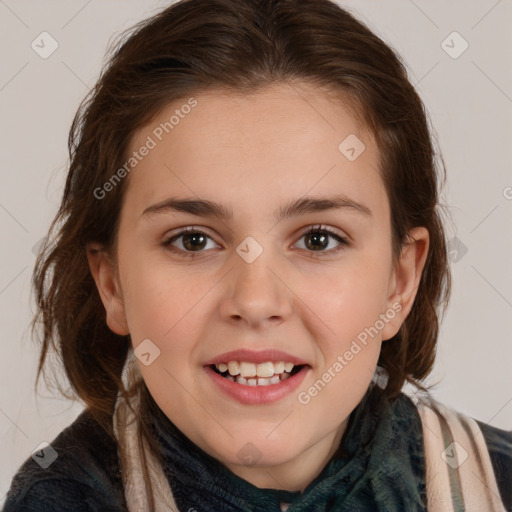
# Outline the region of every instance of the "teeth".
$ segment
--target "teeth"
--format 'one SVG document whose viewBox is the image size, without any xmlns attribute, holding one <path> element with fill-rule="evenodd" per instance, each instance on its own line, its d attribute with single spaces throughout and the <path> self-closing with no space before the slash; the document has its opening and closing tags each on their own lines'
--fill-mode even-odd
<svg viewBox="0 0 512 512">
<path fill-rule="evenodd" d="M 281 361 L 277 362 L 266 362 L 258 364 L 242 361 L 227 361 L 229 362 L 216 364 L 216 367 L 219 372 L 225 374 L 224 377 L 232 382 L 249 386 L 265 386 L 277 384 L 289 378 L 295 365 L 293 363 Z"/>
<path fill-rule="evenodd" d="M 265 386 L 278 384 L 282 381 L 287 380 L 291 375 L 287 368 L 293 369 L 294 365 L 290 363 L 279 362 L 274 364 L 270 362 L 262 363 L 258 365 L 252 363 L 231 361 L 228 363 L 221 363 L 216 365 L 217 369 L 224 373 L 228 370 L 230 372 L 223 376 L 232 382 L 249 386 Z M 284 371 L 278 372 L 275 370 L 281 370 L 282 367 Z"/>
<path fill-rule="evenodd" d="M 281 381 L 279 375 L 275 375 L 275 376 L 268 378 L 258 378 L 258 385 L 260 386 L 264 386 L 268 385 L 277 384 Z"/>
<path fill-rule="evenodd" d="M 268 378 L 257 377 L 251 378 L 246 378 L 239 376 L 234 377 L 230 375 L 227 375 L 226 378 L 231 381 L 240 384 L 251 386 L 265 386 L 269 385 L 278 384 L 283 381 L 290 377 L 290 373 L 281 373 L 283 374 L 273 376 Z"/>
<path fill-rule="evenodd" d="M 279 375 L 275 375 L 269 379 L 269 384 L 278 384 L 280 381 L 280 377 Z"/>
<path fill-rule="evenodd" d="M 259 377 L 264 377 L 262 378 L 271 377 L 274 375 L 274 366 L 272 362 L 264 362 L 266 363 L 261 363 L 257 365 L 256 372 L 258 376 Z"/>
<path fill-rule="evenodd" d="M 240 365 L 240 373 L 243 377 L 247 378 L 248 377 L 252 377 L 256 376 L 256 365 L 252 363 L 246 362 L 241 362 Z"/>
<path fill-rule="evenodd" d="M 281 361 L 274 364 L 274 373 L 275 375 L 283 373 L 285 369 L 285 363 Z"/>
<path fill-rule="evenodd" d="M 236 361 L 231 361 L 227 363 L 229 373 L 231 376 L 235 376 L 240 374 L 240 370 L 239 363 Z"/>
<path fill-rule="evenodd" d="M 228 361 L 230 362 L 217 364 L 216 367 L 220 373 L 225 373 L 227 370 L 231 376 L 235 376 L 240 375 L 245 378 L 252 377 L 270 378 L 276 375 L 280 375 L 286 372 L 290 373 L 294 367 L 294 363 L 281 361 L 277 362 L 266 362 L 257 364 L 241 361 Z"/>
</svg>

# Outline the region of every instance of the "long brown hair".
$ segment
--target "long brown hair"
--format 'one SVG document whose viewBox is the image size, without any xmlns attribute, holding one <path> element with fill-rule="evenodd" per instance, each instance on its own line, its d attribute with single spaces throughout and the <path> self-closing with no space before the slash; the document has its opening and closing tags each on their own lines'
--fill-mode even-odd
<svg viewBox="0 0 512 512">
<path fill-rule="evenodd" d="M 94 241 L 113 249 L 126 179 L 99 199 L 94 191 L 108 181 L 126 160 L 130 139 L 136 130 L 150 120 L 169 102 L 193 96 L 206 88 L 218 87 L 246 93 L 277 81 L 305 81 L 334 89 L 354 107 L 376 139 L 381 155 L 380 170 L 391 206 L 394 258 L 398 257 L 408 231 L 417 226 L 427 227 L 430 237 L 430 248 L 413 308 L 394 339 L 384 342 L 378 363 L 390 372 L 386 391 L 390 399 L 399 393 L 405 381 L 419 381 L 429 374 L 433 365 L 440 318 L 446 309 L 451 287 L 445 235 L 441 219 L 439 193 L 445 165 L 436 153 L 423 103 L 408 78 L 407 71 L 399 56 L 355 17 L 330 0 L 182 0 L 129 30 L 111 48 L 108 62 L 96 84 L 78 110 L 69 135 L 70 166 L 60 209 L 51 227 L 48 242 L 37 260 L 33 279 L 38 309 L 33 327 L 42 326 L 42 346 L 36 386 L 51 346 L 56 350 L 73 390 L 107 432 L 111 430 L 111 416 L 118 392 L 125 393 L 120 376 L 130 345 L 129 337 L 117 336 L 106 327 L 105 312 L 88 266 L 85 244 Z"/>
</svg>

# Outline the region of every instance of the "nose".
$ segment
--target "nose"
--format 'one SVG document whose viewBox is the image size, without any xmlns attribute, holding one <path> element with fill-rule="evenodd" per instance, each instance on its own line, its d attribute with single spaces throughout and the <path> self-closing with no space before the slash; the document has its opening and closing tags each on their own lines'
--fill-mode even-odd
<svg viewBox="0 0 512 512">
<path fill-rule="evenodd" d="M 293 294 L 287 285 L 283 271 L 266 257 L 264 252 L 258 259 L 249 264 L 241 259 L 235 263 L 235 267 L 229 274 L 229 285 L 220 306 L 220 311 L 222 318 L 231 323 L 244 324 L 254 329 L 263 328 L 267 325 L 278 325 L 290 317 L 293 306 Z"/>
</svg>

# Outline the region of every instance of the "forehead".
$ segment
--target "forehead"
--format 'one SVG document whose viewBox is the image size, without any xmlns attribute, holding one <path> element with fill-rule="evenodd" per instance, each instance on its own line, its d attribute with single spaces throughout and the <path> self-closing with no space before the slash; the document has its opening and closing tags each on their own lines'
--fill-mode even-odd
<svg viewBox="0 0 512 512">
<path fill-rule="evenodd" d="M 151 147 L 130 174 L 127 196 L 134 210 L 142 212 L 149 204 L 164 200 L 171 195 L 199 196 L 226 203 L 235 209 L 236 203 L 256 207 L 302 196 L 337 192 L 349 195 L 356 201 L 370 198 L 375 203 L 386 201 L 385 192 L 378 168 L 379 154 L 373 137 L 342 102 L 324 90 L 303 84 L 279 83 L 249 94 L 234 93 L 226 90 L 211 90 L 167 104 L 150 123 L 137 131 L 131 141 L 129 153 L 137 151 L 145 145 Z"/>
</svg>

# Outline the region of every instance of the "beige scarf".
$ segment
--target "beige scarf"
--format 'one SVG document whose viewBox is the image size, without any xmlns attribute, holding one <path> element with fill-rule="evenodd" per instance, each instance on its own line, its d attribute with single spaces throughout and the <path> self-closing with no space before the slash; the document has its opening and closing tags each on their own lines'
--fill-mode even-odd
<svg viewBox="0 0 512 512">
<path fill-rule="evenodd" d="M 415 400 L 422 423 L 426 461 L 426 472 L 428 512 L 506 512 L 499 493 L 490 458 L 481 430 L 475 421 L 441 405 L 427 395 Z M 124 490 L 129 512 L 179 512 L 168 481 L 160 465 L 152 454 L 148 446 L 144 442 L 144 454 L 140 452 L 137 440 L 137 420 L 124 400 L 119 399 L 116 405 L 113 421 L 115 434 L 118 441 L 120 465 L 122 469 Z M 129 386 L 142 377 L 131 350 L 130 356 L 123 373 L 123 381 Z M 153 491 L 155 507 L 150 511 L 149 503 L 143 477 L 143 456 L 146 459 Z M 133 408 L 137 410 L 140 398 L 136 395 L 130 401 Z"/>
</svg>

